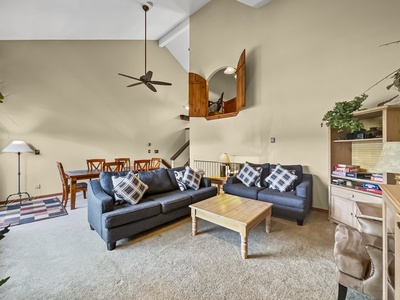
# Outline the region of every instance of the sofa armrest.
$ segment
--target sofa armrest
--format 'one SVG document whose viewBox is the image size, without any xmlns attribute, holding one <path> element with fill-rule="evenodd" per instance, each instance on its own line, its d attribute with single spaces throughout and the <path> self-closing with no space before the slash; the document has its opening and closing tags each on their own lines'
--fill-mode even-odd
<svg viewBox="0 0 400 300">
<path fill-rule="evenodd" d="M 228 177 L 226 181 L 226 184 L 228 184 L 241 183 L 241 181 L 235 176 L 231 176 L 233 177 Z"/>
<path fill-rule="evenodd" d="M 312 205 L 313 183 L 313 179 L 311 174 L 309 174 L 303 173 L 302 181 L 296 188 L 296 196 L 298 196 L 306 199 L 306 209 L 307 211 L 311 209 Z"/>
<path fill-rule="evenodd" d="M 102 225 L 101 226 L 102 215 L 105 213 L 113 210 L 114 200 L 112 197 L 105 193 L 100 184 L 100 180 L 91 180 L 88 184 L 87 194 L 88 210 L 88 221 L 91 226 L 101 235 L 101 231 Z"/>
<path fill-rule="evenodd" d="M 211 185 L 211 179 L 206 177 L 202 177 L 200 184 L 200 187 L 210 187 Z"/>
</svg>

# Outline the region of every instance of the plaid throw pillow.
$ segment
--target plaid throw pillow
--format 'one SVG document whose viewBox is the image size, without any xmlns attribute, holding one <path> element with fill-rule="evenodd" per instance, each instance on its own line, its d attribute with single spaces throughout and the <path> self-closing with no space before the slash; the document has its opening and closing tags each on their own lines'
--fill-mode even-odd
<svg viewBox="0 0 400 300">
<path fill-rule="evenodd" d="M 125 177 L 112 176 L 111 179 L 112 179 L 113 187 L 114 189 Z M 117 205 L 125 203 L 126 201 L 122 198 L 116 193 L 114 192 L 115 205 L 116 203 Z"/>
<path fill-rule="evenodd" d="M 187 189 L 187 188 L 183 180 L 183 171 L 174 171 L 174 174 L 180 190 L 183 191 Z"/>
<path fill-rule="evenodd" d="M 184 183 L 186 187 L 191 188 L 195 190 L 198 190 L 200 186 L 201 179 L 201 175 L 200 174 L 189 167 L 187 165 L 183 178 L 183 183 Z"/>
<path fill-rule="evenodd" d="M 137 204 L 142 198 L 145 192 L 149 187 L 141 181 L 133 172 L 129 172 L 127 175 L 113 190 L 119 197 L 133 205 Z"/>
<path fill-rule="evenodd" d="M 284 191 L 290 190 L 292 184 L 297 178 L 297 176 L 293 174 L 289 171 L 283 168 L 279 165 L 277 165 L 275 169 L 265 180 L 268 184 L 269 184 L 270 188 L 279 190 L 281 192 L 286 192 Z"/>
<path fill-rule="evenodd" d="M 259 172 L 249 165 L 250 164 L 245 163 L 244 167 L 242 168 L 237 176 L 238 179 L 244 184 L 249 187 L 253 185 L 256 182 L 257 178 L 260 178 L 261 173 Z"/>
</svg>

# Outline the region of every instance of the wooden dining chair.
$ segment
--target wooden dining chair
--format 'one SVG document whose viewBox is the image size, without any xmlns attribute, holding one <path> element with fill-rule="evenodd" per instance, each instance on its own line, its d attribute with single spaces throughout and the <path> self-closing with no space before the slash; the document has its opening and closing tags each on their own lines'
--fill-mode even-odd
<svg viewBox="0 0 400 300">
<path fill-rule="evenodd" d="M 87 167 L 88 171 L 94 171 L 98 170 L 99 171 L 103 170 L 103 164 L 105 163 L 105 159 L 88 159 L 86 160 L 87 164 Z"/>
<path fill-rule="evenodd" d="M 133 170 L 134 169 L 136 171 L 148 171 L 150 168 L 150 160 L 148 159 L 144 159 L 146 160 L 134 160 Z"/>
<path fill-rule="evenodd" d="M 161 165 L 161 158 L 151 158 L 150 165 L 150 169 L 152 170 L 159 169 Z"/>
<path fill-rule="evenodd" d="M 123 162 L 124 164 L 123 168 L 125 169 L 123 170 L 130 170 L 131 166 L 130 162 L 130 158 L 115 158 L 115 161 L 118 162 Z"/>
<path fill-rule="evenodd" d="M 124 162 L 118 161 L 120 162 L 115 162 L 115 161 L 113 162 L 105 162 L 103 165 L 103 172 L 119 172 L 123 171 L 124 167 Z"/>
<path fill-rule="evenodd" d="M 60 177 L 62 185 L 63 190 L 62 195 L 62 204 L 65 208 L 68 202 L 70 191 L 70 185 L 68 184 L 68 180 L 65 173 L 63 166 L 61 162 L 56 162 Z M 83 193 L 84 198 L 86 199 L 87 184 L 86 182 L 79 182 L 81 183 L 77 183 L 77 192 L 82 191 Z"/>
</svg>

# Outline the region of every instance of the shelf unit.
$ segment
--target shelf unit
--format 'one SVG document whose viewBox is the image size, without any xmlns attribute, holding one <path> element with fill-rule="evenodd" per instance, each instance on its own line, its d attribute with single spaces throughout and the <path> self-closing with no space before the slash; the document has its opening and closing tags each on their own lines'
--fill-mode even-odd
<svg viewBox="0 0 400 300">
<path fill-rule="evenodd" d="M 347 133 L 346 131 L 337 132 L 339 130 L 330 128 L 329 134 L 329 217 L 331 221 L 338 223 L 343 223 L 356 228 L 359 226 L 355 216 L 358 212 L 356 202 L 360 202 L 382 204 L 382 195 L 355 189 L 354 186 L 362 184 L 363 182 L 383 184 L 394 183 L 394 175 L 384 173 L 383 182 L 375 182 L 367 179 L 355 178 L 333 175 L 332 172 L 336 164 L 358 165 L 367 172 L 372 172 L 380 156 L 382 149 L 384 143 L 388 141 L 400 141 L 400 106 L 380 106 L 374 108 L 357 111 L 353 114 L 364 123 L 364 128 L 367 130 L 372 127 L 377 127 L 382 130 L 382 137 L 377 138 L 357 139 L 344 139 Z M 332 184 L 332 180 L 336 178 L 343 179 L 349 184 L 344 186 Z"/>
</svg>

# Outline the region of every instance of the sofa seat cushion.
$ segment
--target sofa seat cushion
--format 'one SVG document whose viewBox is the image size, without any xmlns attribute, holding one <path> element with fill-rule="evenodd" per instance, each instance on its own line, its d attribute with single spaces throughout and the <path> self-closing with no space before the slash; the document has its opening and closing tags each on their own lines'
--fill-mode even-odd
<svg viewBox="0 0 400 300">
<path fill-rule="evenodd" d="M 266 188 L 262 187 L 258 187 L 254 186 L 248 187 L 245 184 L 241 183 L 236 183 L 232 184 L 227 184 L 223 185 L 223 189 L 226 193 L 236 195 L 242 197 L 253 199 L 257 199 L 257 197 L 258 193 Z"/>
<path fill-rule="evenodd" d="M 168 213 L 180 208 L 187 207 L 191 204 L 191 198 L 190 194 L 187 194 L 178 190 L 173 191 L 147 197 L 157 203 L 161 204 L 161 212 L 164 213 Z"/>
<path fill-rule="evenodd" d="M 110 212 L 104 213 L 102 216 L 104 227 L 108 229 L 135 222 L 144 219 L 157 215 L 161 213 L 161 206 L 159 203 L 146 199 L 142 199 L 142 201 L 135 205 L 126 204 L 118 205 L 114 206 L 114 210 Z"/>
<path fill-rule="evenodd" d="M 260 200 L 275 204 L 279 204 L 280 206 L 284 206 L 302 209 L 304 209 L 306 201 L 306 199 L 298 196 L 296 196 L 295 191 L 281 192 L 278 190 L 273 189 L 269 188 L 265 188 L 267 189 L 264 189 L 258 193 L 258 200 Z"/>
<path fill-rule="evenodd" d="M 187 195 L 190 195 L 192 199 L 191 198 L 191 203 L 195 203 L 209 198 L 217 195 L 217 188 L 214 186 L 210 186 L 212 187 L 204 187 L 198 190 L 189 189 L 184 191 L 183 193 Z"/>
</svg>

